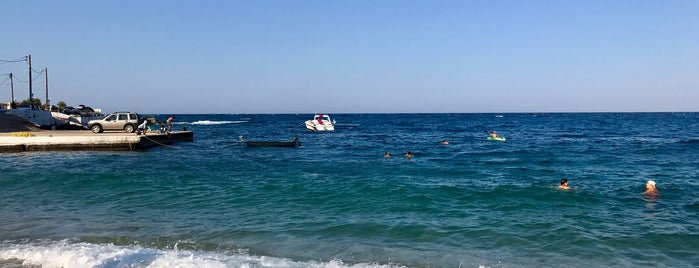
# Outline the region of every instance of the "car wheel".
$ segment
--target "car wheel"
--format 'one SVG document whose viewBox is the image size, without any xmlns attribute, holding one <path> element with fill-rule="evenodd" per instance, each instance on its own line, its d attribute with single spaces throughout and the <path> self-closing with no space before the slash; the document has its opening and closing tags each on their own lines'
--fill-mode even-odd
<svg viewBox="0 0 699 268">
<path fill-rule="evenodd" d="M 134 131 L 134 126 L 129 124 L 125 126 L 124 129 L 127 133 L 133 133 Z"/>
<path fill-rule="evenodd" d="M 101 126 L 102 125 L 96 124 L 91 127 L 92 132 L 95 133 L 99 133 L 103 132 L 103 130 Z"/>
</svg>

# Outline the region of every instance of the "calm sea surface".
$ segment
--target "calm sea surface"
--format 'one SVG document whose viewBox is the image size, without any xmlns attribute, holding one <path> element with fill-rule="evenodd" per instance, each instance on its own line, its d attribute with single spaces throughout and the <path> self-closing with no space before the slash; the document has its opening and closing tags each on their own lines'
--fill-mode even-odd
<svg viewBox="0 0 699 268">
<path fill-rule="evenodd" d="M 35 152 L 0 155 L 0 267 L 609 267 L 699 267 L 699 113 L 564 113 L 550 114 L 335 114 L 336 132 L 314 133 L 300 125 L 314 115 L 177 115 L 176 128 L 193 129 L 196 141 L 135 152 Z M 288 140 L 298 135 L 302 148 L 249 148 L 238 142 L 240 135 L 246 140 Z M 647 179 L 656 180 L 661 197 L 653 199 L 642 195 Z M 497 130 L 508 142 L 487 142 L 485 131 Z M 561 178 L 568 178 L 574 190 L 564 191 L 555 188 Z M 410 161 L 402 156 L 409 149 L 416 156 Z M 384 151 L 393 155 L 384 160 Z M 451 144 L 439 145 L 444 138 Z"/>
</svg>

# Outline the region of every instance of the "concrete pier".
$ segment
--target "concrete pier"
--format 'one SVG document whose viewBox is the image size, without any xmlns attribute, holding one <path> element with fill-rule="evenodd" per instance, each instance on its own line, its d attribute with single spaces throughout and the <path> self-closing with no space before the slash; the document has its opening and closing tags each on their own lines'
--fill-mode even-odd
<svg viewBox="0 0 699 268">
<path fill-rule="evenodd" d="M 189 142 L 193 141 L 193 132 L 189 131 L 173 131 L 168 134 L 152 133 L 145 135 L 136 135 L 136 133 L 114 132 L 106 132 L 97 134 L 87 130 L 70 131 L 64 130 L 42 130 L 38 131 L 4 133 L 0 133 L 0 153 L 7 153 L 33 151 L 83 151 L 87 150 L 102 151 L 129 151 L 140 150 L 160 146 L 168 146 L 173 143 L 178 142 Z M 15 136 L 18 134 L 27 134 L 23 136 Z"/>
</svg>

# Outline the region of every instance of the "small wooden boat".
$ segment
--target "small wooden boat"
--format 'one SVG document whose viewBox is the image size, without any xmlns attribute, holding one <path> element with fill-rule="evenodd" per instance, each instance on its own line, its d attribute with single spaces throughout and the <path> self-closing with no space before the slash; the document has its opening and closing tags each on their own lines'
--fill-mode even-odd
<svg viewBox="0 0 699 268">
<path fill-rule="evenodd" d="M 248 147 L 294 147 L 299 146 L 301 145 L 296 136 L 292 140 L 288 141 L 245 141 Z"/>
</svg>

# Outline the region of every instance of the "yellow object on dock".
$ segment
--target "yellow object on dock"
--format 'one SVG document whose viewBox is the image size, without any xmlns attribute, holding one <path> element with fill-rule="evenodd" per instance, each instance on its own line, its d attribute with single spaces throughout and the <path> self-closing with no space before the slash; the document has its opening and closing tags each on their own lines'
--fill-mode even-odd
<svg viewBox="0 0 699 268">
<path fill-rule="evenodd" d="M 13 132 L 15 133 L 11 133 L 10 136 L 15 137 L 34 137 L 35 135 L 29 132 Z"/>
</svg>

